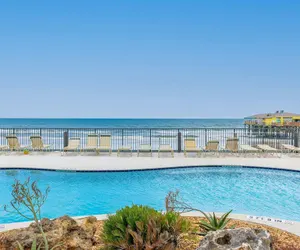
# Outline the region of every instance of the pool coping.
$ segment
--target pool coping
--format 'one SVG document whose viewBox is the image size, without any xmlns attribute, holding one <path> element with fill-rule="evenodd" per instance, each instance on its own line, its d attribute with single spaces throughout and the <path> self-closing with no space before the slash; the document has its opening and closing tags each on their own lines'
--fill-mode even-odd
<svg viewBox="0 0 300 250">
<path fill-rule="evenodd" d="M 6 170 L 10 170 L 14 169 L 18 170 L 23 169 L 33 170 L 56 171 L 85 172 L 114 172 L 137 171 L 157 170 L 166 169 L 201 167 L 220 167 L 225 166 L 251 168 L 263 168 L 290 171 L 300 171 L 300 157 L 290 157 L 286 156 L 281 158 L 271 158 L 227 157 L 187 158 L 183 157 L 182 154 L 175 155 L 174 158 L 137 157 L 95 156 L 82 156 L 78 155 L 72 156 L 63 156 L 55 154 L 49 155 L 35 155 L 23 156 L 19 155 L 5 156 L 0 156 L 0 169 Z"/>
<path fill-rule="evenodd" d="M 270 217 L 260 216 L 255 216 L 243 214 L 230 214 L 229 218 L 240 220 L 248 222 L 261 224 L 272 227 L 295 234 L 295 235 L 300 236 L 300 222 L 297 221 L 283 220 Z M 0 224 L 0 233 L 15 229 L 19 229 L 28 227 L 33 221 L 24 221 L 26 222 L 6 223 Z M 94 215 L 78 216 L 72 217 L 72 218 L 79 221 L 89 216 L 95 216 L 99 220 L 105 220 L 108 218 L 108 214 L 102 214 L 98 215 Z M 204 217 L 200 212 L 189 212 L 182 214 L 182 216 L 197 217 Z M 220 217 L 224 213 L 216 213 L 216 216 Z"/>
</svg>

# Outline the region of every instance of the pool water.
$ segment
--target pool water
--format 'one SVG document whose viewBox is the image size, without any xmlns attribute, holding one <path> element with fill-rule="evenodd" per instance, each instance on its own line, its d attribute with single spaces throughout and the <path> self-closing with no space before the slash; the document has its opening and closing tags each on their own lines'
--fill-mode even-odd
<svg viewBox="0 0 300 250">
<path fill-rule="evenodd" d="M 129 172 L 101 172 L 87 173 L 20 170 L 0 170 L 0 223 L 6 223 L 24 221 L 25 219 L 16 214 L 8 213 L 3 210 L 3 205 L 10 203 L 12 186 L 15 179 L 23 181 L 30 176 L 32 180 L 37 180 L 40 188 L 44 189 L 50 185 L 50 192 L 47 200 L 42 210 L 43 217 L 53 218 L 67 214 L 73 216 L 114 213 L 118 209 L 124 206 L 134 204 L 142 204 L 151 206 L 157 209 L 164 209 L 164 198 L 169 191 L 180 190 L 181 195 L 185 200 L 195 207 L 205 211 L 225 212 L 233 208 L 233 213 L 237 213 L 272 217 L 300 221 L 300 172 L 278 170 L 234 167 L 195 167 L 195 168 L 156 170 Z"/>
</svg>

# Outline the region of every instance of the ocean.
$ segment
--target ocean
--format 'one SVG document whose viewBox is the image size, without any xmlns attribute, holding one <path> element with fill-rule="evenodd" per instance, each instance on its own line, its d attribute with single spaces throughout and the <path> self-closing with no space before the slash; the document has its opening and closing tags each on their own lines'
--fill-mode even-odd
<svg viewBox="0 0 300 250">
<path fill-rule="evenodd" d="M 239 138 L 239 143 L 248 145 L 267 144 L 274 147 L 279 148 L 282 143 L 290 144 L 292 141 L 292 134 L 284 135 L 272 134 L 263 136 L 259 133 L 248 131 L 243 124 L 243 119 L 30 119 L 26 118 L 12 119 L 6 119 L 2 118 L 0 121 L 0 145 L 7 145 L 7 137 L 13 135 L 17 137 L 21 145 L 27 146 L 31 144 L 30 136 L 41 136 L 43 140 L 44 144 L 51 145 L 51 150 L 62 150 L 67 143 L 69 139 L 79 139 L 81 148 L 86 147 L 89 135 L 96 135 L 100 138 L 101 135 L 111 136 L 111 146 L 113 150 L 117 150 L 120 146 L 129 145 L 133 150 L 137 150 L 141 144 L 150 144 L 153 150 L 157 150 L 160 144 L 168 144 L 175 150 L 184 145 L 185 138 L 195 138 L 196 142 L 199 147 L 205 147 L 208 141 L 219 141 L 219 147 L 224 148 L 228 138 L 236 137 Z"/>
<path fill-rule="evenodd" d="M 177 128 L 243 128 L 243 119 L 223 119 L 219 118 L 213 119 L 116 119 L 87 119 L 83 118 L 65 119 L 52 119 L 36 118 L 32 119 L 26 118 L 0 118 L 0 128 L 172 128 L 176 129 Z"/>
</svg>

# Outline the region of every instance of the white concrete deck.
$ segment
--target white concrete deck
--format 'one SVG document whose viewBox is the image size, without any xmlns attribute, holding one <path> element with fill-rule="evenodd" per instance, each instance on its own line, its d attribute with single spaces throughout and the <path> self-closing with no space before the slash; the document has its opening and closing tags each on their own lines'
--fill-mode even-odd
<svg viewBox="0 0 300 250">
<path fill-rule="evenodd" d="M 139 170 L 154 169 L 171 168 L 191 166 L 241 166 L 252 167 L 273 168 L 300 171 L 300 157 L 289 157 L 284 155 L 280 158 L 272 157 L 265 158 L 235 157 L 224 157 L 186 158 L 181 154 L 175 154 L 174 158 L 167 157 L 159 158 L 154 153 L 153 157 L 137 157 L 135 153 L 132 158 L 125 155 L 120 157 L 112 156 L 101 156 L 85 155 L 85 156 L 73 154 L 65 156 L 61 156 L 60 153 L 49 153 L 45 154 L 25 155 L 20 154 L 12 155 L 0 155 L 0 168 L 22 168 L 43 169 L 54 170 L 77 171 L 118 171 Z"/>
</svg>

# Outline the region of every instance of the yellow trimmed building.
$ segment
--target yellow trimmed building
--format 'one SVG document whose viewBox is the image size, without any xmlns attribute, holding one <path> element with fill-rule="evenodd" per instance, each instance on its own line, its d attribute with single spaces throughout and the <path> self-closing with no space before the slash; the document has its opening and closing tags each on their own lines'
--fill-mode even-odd
<svg viewBox="0 0 300 250">
<path fill-rule="evenodd" d="M 247 117 L 245 117 L 245 125 L 249 125 L 268 126 L 300 126 L 300 114 L 286 112 L 282 110 L 281 111 L 277 111 L 274 113 L 259 114 Z"/>
</svg>

